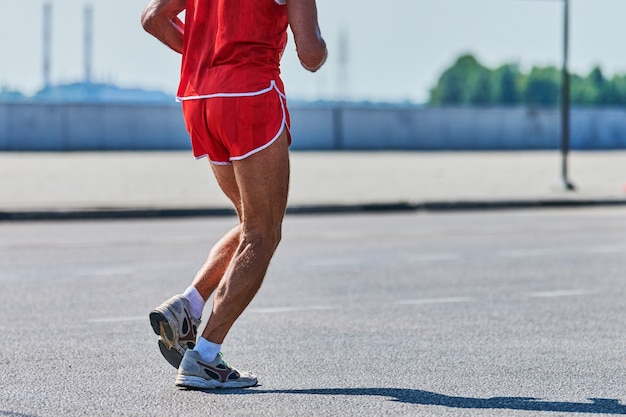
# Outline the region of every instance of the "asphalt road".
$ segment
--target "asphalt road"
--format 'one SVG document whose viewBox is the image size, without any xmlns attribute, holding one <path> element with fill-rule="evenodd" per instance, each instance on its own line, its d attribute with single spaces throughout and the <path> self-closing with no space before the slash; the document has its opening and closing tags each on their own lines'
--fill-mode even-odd
<svg viewBox="0 0 626 417">
<path fill-rule="evenodd" d="M 234 327 L 223 348 L 226 360 L 259 376 L 261 385 L 253 389 L 210 392 L 181 391 L 174 387 L 175 370 L 161 358 L 147 316 L 150 309 L 187 286 L 212 243 L 235 222 L 232 217 L 153 220 L 72 222 L 0 222 L 0 416 L 384 416 L 529 416 L 626 414 L 626 210 L 615 208 L 432 214 L 287 216 L 283 240 L 260 293 Z"/>
</svg>

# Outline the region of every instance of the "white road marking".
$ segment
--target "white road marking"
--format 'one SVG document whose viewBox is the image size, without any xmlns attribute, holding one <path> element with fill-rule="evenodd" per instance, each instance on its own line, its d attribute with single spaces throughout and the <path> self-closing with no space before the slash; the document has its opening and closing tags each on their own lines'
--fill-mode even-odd
<svg viewBox="0 0 626 417">
<path fill-rule="evenodd" d="M 91 323 L 108 323 L 125 322 L 140 321 L 144 321 L 148 322 L 148 314 L 143 316 L 138 316 L 116 317 L 107 318 L 91 319 L 85 321 Z"/>
<path fill-rule="evenodd" d="M 500 252 L 499 256 L 506 257 L 522 258 L 525 257 L 533 257 L 550 256 L 563 254 L 570 253 L 571 250 L 564 248 L 531 248 L 527 249 L 523 249 L 507 250 Z"/>
<path fill-rule="evenodd" d="M 626 246 L 621 246 L 615 245 L 617 246 L 602 246 L 592 247 L 588 248 L 587 252 L 593 254 L 605 254 L 622 253 L 626 253 Z"/>
<path fill-rule="evenodd" d="M 565 255 L 580 254 L 584 255 L 597 254 L 605 254 L 626 253 L 626 246 L 622 245 L 606 245 L 604 246 L 570 247 L 546 247 L 504 250 L 498 253 L 499 256 L 504 257 L 522 258 L 527 257 L 540 257 L 560 255 Z"/>
<path fill-rule="evenodd" d="M 626 246 L 622 245 L 616 245 L 610 246 L 569 247 L 536 247 L 504 250 L 492 252 L 490 249 L 478 254 L 487 253 L 490 258 L 494 256 L 501 258 L 525 258 L 546 257 L 580 255 L 613 254 L 626 253 Z M 460 261 L 473 258 L 474 255 L 466 253 L 444 252 L 435 252 L 431 253 L 417 253 L 407 256 L 388 257 L 388 254 L 385 262 L 393 262 L 395 258 L 400 263 L 417 263 L 440 262 Z M 326 259 L 316 259 L 308 261 L 307 264 L 312 267 L 331 268 L 362 266 L 380 263 L 376 259 L 365 257 L 337 257 Z"/>
<path fill-rule="evenodd" d="M 136 274 L 141 270 L 139 268 L 123 267 L 118 267 L 116 268 L 95 268 L 88 270 L 83 270 L 78 272 L 75 276 L 82 277 L 97 277 L 120 276 L 124 276 Z"/>
<path fill-rule="evenodd" d="M 454 253 L 426 253 L 424 254 L 420 254 L 412 256 L 408 259 L 413 262 L 428 262 L 449 261 L 453 261 L 461 259 L 461 255 Z"/>
<path fill-rule="evenodd" d="M 591 294 L 595 291 L 584 289 L 562 289 L 564 290 L 559 290 L 545 291 L 529 293 L 528 297 L 547 298 L 566 297 L 587 295 Z"/>
<path fill-rule="evenodd" d="M 321 311 L 336 310 L 338 307 L 328 306 L 286 306 L 282 307 L 276 307 L 256 308 L 252 308 L 247 311 L 250 313 L 268 314 L 283 313 L 297 312 L 316 311 Z"/>
<path fill-rule="evenodd" d="M 409 305 L 417 305 L 434 304 L 457 303 L 473 302 L 477 300 L 469 297 L 443 297 L 441 298 L 427 298 L 423 299 L 403 300 L 396 302 L 396 304 Z"/>
<path fill-rule="evenodd" d="M 323 259 L 313 260 L 307 263 L 310 267 L 338 267 L 353 266 L 362 265 L 366 263 L 363 259 L 357 258 L 337 258 L 333 259 Z"/>
<path fill-rule="evenodd" d="M 247 310 L 248 313 L 257 314 L 279 314 L 299 312 L 325 311 L 338 310 L 338 306 L 316 305 L 309 306 L 287 306 L 267 307 L 251 308 Z M 441 304 L 464 303 L 469 303 L 479 301 L 475 298 L 469 297 L 440 297 L 438 298 L 410 299 L 397 301 L 395 305 L 424 305 Z M 550 298 L 580 296 L 593 294 L 598 292 L 597 290 L 583 289 L 561 289 L 563 290 L 539 291 L 526 294 L 526 296 L 536 298 Z M 142 321 L 148 321 L 148 315 L 136 316 L 114 317 L 91 319 L 85 321 L 88 323 L 112 323 Z"/>
<path fill-rule="evenodd" d="M 267 314 L 278 313 L 304 312 L 308 311 L 320 311 L 335 310 L 339 308 L 331 306 L 295 306 L 289 307 L 285 306 L 285 307 L 252 308 L 246 311 L 253 313 Z M 106 324 L 111 323 L 126 322 L 143 321 L 148 322 L 148 315 L 136 316 L 116 317 L 100 318 L 86 320 L 87 323 L 104 323 Z"/>
<path fill-rule="evenodd" d="M 323 259 L 313 260 L 307 263 L 311 266 L 316 267 L 345 267 L 369 265 L 379 263 L 379 260 L 373 258 L 363 257 L 343 257 L 345 258 Z M 408 256 L 393 256 L 389 258 L 389 262 L 397 262 L 393 259 L 398 259 L 399 261 L 404 263 L 409 262 L 413 263 L 434 262 L 455 261 L 462 258 L 461 254 L 446 252 L 440 253 L 429 253 L 415 254 Z"/>
</svg>

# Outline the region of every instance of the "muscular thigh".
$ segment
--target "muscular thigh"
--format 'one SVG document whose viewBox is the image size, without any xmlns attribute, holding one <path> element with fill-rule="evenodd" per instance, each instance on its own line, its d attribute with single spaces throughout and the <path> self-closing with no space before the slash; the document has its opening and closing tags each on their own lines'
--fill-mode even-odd
<svg viewBox="0 0 626 417">
<path fill-rule="evenodd" d="M 288 194 L 290 170 L 289 161 L 287 132 L 283 132 L 271 146 L 245 159 L 225 165 L 211 164 L 216 179 L 221 189 L 234 205 L 240 218 L 246 216 L 246 220 L 250 221 L 256 219 L 273 222 L 282 220 L 286 207 Z"/>
<path fill-rule="evenodd" d="M 234 172 L 241 199 L 241 214 L 244 221 L 267 223 L 278 225 L 282 222 L 287 204 L 290 170 L 288 149 L 289 145 L 287 132 L 283 131 L 277 140 L 269 147 L 245 159 L 233 162 Z"/>
</svg>

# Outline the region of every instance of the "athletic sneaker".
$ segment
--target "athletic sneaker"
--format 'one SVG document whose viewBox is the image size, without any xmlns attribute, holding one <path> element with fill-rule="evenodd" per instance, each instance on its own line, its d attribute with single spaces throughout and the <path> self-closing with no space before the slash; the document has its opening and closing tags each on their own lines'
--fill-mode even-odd
<svg viewBox="0 0 626 417">
<path fill-rule="evenodd" d="M 184 356 L 178 371 L 178 375 L 176 379 L 176 386 L 185 388 L 198 389 L 237 388 L 243 388 L 256 386 L 258 382 L 257 377 L 247 372 L 240 372 L 225 362 L 220 352 L 214 361 L 209 363 L 202 361 L 198 352 L 194 350 L 187 350 Z"/>
<path fill-rule="evenodd" d="M 165 359 L 174 367 L 178 368 L 186 350 L 195 348 L 197 330 L 200 324 L 200 320 L 193 319 L 190 313 L 190 307 L 188 299 L 182 295 L 176 295 L 165 302 L 151 312 L 149 316 L 151 325 L 155 333 L 160 336 L 158 344 L 161 352 Z"/>
</svg>

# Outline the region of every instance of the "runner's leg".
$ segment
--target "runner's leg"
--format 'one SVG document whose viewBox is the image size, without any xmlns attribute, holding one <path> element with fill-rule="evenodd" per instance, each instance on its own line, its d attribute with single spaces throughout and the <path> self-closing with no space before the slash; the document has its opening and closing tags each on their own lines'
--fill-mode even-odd
<svg viewBox="0 0 626 417">
<path fill-rule="evenodd" d="M 216 289 L 224 275 L 228 266 L 231 262 L 236 250 L 239 245 L 239 239 L 241 232 L 241 225 L 237 225 L 222 237 L 212 248 L 205 262 L 196 275 L 192 284 L 198 291 L 206 301 Z M 234 169 L 232 165 L 211 165 L 213 169 L 214 174 L 221 189 L 234 205 L 241 220 L 241 202 L 239 192 L 235 178 Z"/>
<path fill-rule="evenodd" d="M 235 321 L 245 309 L 256 294 L 261 285 L 270 261 L 281 238 L 281 230 L 287 202 L 289 175 L 289 164 L 287 130 L 270 147 L 240 161 L 234 161 L 231 174 L 226 166 L 218 166 L 214 167 L 218 181 L 223 189 L 232 187 L 233 174 L 240 197 L 240 207 L 238 211 L 241 219 L 239 239 L 233 258 L 228 266 L 215 294 L 212 313 L 202 335 L 205 339 L 220 345 Z M 236 198 L 233 203 L 237 204 Z"/>
</svg>

